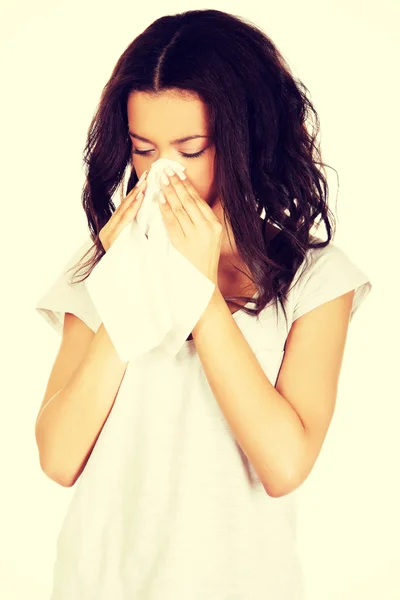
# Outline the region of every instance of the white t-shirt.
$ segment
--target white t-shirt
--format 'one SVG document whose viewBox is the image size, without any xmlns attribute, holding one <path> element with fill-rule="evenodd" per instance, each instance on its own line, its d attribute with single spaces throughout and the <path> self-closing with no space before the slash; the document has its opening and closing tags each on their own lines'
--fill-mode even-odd
<svg viewBox="0 0 400 600">
<path fill-rule="evenodd" d="M 211 391 L 193 340 L 187 340 L 175 359 L 167 358 L 158 347 L 129 363 L 112 409 L 83 472 L 75 485 L 75 491 L 58 537 L 52 600 L 304 600 L 301 564 L 296 545 L 296 492 L 277 498 L 268 496 L 252 466 L 238 445 Z M 286 325 L 281 306 L 268 305 L 257 319 L 240 310 L 233 316 L 271 382 L 275 386 L 284 354 L 285 341 L 293 321 L 314 308 L 355 288 L 351 318 L 372 287 L 367 275 L 355 265 L 341 249 L 331 243 L 326 248 L 308 250 L 306 261 L 299 267 L 285 305 L 289 321 Z M 73 273 L 65 274 L 66 269 L 76 263 L 91 245 L 90 237 L 73 255 L 59 276 L 35 307 L 61 336 L 65 312 L 72 312 L 96 332 L 101 322 L 84 282 L 69 287 L 68 282 Z"/>
</svg>

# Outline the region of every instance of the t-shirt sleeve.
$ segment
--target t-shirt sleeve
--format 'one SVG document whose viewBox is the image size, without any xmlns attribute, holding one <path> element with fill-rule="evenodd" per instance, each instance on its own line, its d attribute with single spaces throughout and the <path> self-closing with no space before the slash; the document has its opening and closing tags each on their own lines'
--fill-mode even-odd
<svg viewBox="0 0 400 600">
<path fill-rule="evenodd" d="M 310 249 L 308 258 L 295 286 L 293 315 L 292 320 L 293 321 L 315 308 L 350 291 L 355 289 L 350 317 L 350 321 L 358 309 L 365 300 L 372 288 L 372 284 L 368 275 L 353 262 L 344 251 L 334 244 L 330 243 L 326 248 Z"/>
<path fill-rule="evenodd" d="M 71 283 L 72 279 L 80 266 L 87 261 L 90 255 L 85 256 L 85 254 L 93 244 L 90 236 L 72 255 L 63 268 L 57 275 L 51 285 L 38 301 L 35 306 L 36 310 L 59 335 L 63 334 L 64 317 L 67 312 L 73 314 L 79 318 L 91 329 L 96 332 L 101 324 L 101 319 L 92 301 L 85 284 L 85 281 L 75 283 Z M 75 277 L 80 280 L 84 275 L 84 271 L 79 271 Z M 81 263 L 76 263 L 85 257 Z M 74 267 L 71 271 L 67 270 Z"/>
</svg>

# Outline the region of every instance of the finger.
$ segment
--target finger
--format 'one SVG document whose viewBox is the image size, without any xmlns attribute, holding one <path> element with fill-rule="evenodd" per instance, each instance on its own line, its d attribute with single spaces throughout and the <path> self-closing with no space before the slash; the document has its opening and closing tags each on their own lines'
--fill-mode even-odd
<svg viewBox="0 0 400 600">
<path fill-rule="evenodd" d="M 198 224 L 200 219 L 202 219 L 202 213 L 199 208 L 199 206 L 191 195 L 178 175 L 175 173 L 172 175 L 166 175 L 170 184 L 167 185 L 161 180 L 163 187 L 163 191 L 173 210 L 173 211 L 183 213 L 183 219 L 185 223 L 185 214 L 187 216 L 193 225 Z"/>
<path fill-rule="evenodd" d="M 110 236 L 110 239 L 115 239 L 115 237 L 124 225 L 135 218 L 144 197 L 144 191 L 147 183 L 146 178 L 147 178 L 148 170 L 146 170 L 139 179 L 135 186 L 130 191 L 112 214 L 110 218 L 101 231 L 103 239 Z"/>
<path fill-rule="evenodd" d="M 126 210 L 129 210 L 131 207 L 136 206 L 137 202 L 142 200 L 144 196 L 147 183 L 147 181 L 145 180 L 139 184 L 132 189 L 123 201 L 115 212 L 118 218 L 122 218 Z"/>
<path fill-rule="evenodd" d="M 141 206 L 144 196 L 144 192 L 139 192 L 136 200 L 127 206 L 124 211 L 120 213 L 114 223 L 110 233 L 115 239 L 119 234 L 129 223 L 133 221 Z"/>
<path fill-rule="evenodd" d="M 146 180 L 148 174 L 148 170 L 145 170 L 140 177 L 135 185 L 135 188 L 140 186 L 141 183 Z"/>
<path fill-rule="evenodd" d="M 185 207 L 177 194 L 171 182 L 167 177 L 168 183 L 165 183 L 161 177 L 160 181 L 161 185 L 161 190 L 167 201 L 165 204 L 159 204 L 162 208 L 165 217 L 166 219 L 170 210 L 175 217 L 183 232 L 183 233 L 187 232 L 194 227 L 194 224 L 186 209 L 189 202 L 187 202 Z M 169 224 L 174 225 L 173 220 Z"/>
<path fill-rule="evenodd" d="M 142 190 L 146 185 L 147 180 L 148 170 L 146 170 L 141 176 L 133 188 L 129 191 L 116 210 L 115 213 L 122 211 L 128 203 L 129 205 L 134 199 L 135 201 L 138 191 Z"/>
<path fill-rule="evenodd" d="M 180 177 L 178 173 L 171 177 L 171 180 L 178 191 L 178 195 L 183 198 L 189 198 L 191 201 L 186 208 L 187 211 L 193 221 L 198 220 L 201 214 L 205 219 L 211 222 L 216 220 L 214 213 L 206 201 L 201 197 L 196 189 L 187 177 L 187 175 L 183 181 Z M 185 190 L 186 192 L 186 196 L 184 196 Z M 179 195 L 179 188 L 181 192 Z"/>
<path fill-rule="evenodd" d="M 121 229 L 135 218 L 137 213 L 139 210 L 143 200 L 146 181 L 144 180 L 132 189 L 116 209 L 105 227 L 108 235 L 116 236 Z"/>
<path fill-rule="evenodd" d="M 126 199 L 130 197 L 130 199 L 138 197 L 137 196 L 139 191 L 143 191 L 147 184 L 147 177 L 148 171 L 145 171 L 130 192 L 127 194 Z"/>
<path fill-rule="evenodd" d="M 190 195 L 194 200 L 199 209 L 205 218 L 209 221 L 213 221 L 218 220 L 214 213 L 212 209 L 209 205 L 200 195 L 196 189 L 188 178 L 187 178 L 182 182 L 185 187 Z"/>
<path fill-rule="evenodd" d="M 128 205 L 122 215 L 122 218 L 124 218 L 126 214 L 131 215 L 132 215 L 132 213 L 136 214 L 139 210 L 145 196 L 144 191 L 140 191 L 135 198 L 135 200 Z"/>
</svg>

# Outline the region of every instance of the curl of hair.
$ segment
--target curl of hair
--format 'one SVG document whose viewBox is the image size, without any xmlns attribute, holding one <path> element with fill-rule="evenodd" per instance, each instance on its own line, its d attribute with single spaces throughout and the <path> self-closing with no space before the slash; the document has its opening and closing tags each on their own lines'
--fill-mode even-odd
<svg viewBox="0 0 400 600">
<path fill-rule="evenodd" d="M 228 219 L 240 255 L 258 291 L 255 297 L 237 296 L 225 298 L 249 314 L 257 316 L 271 302 L 280 302 L 286 319 L 284 303 L 290 285 L 309 248 L 326 247 L 334 236 L 335 220 L 328 205 L 328 186 L 317 138 L 320 120 L 307 94 L 308 90 L 291 72 L 283 57 L 265 33 L 249 20 L 217 10 L 192 10 L 158 19 L 148 26 L 123 52 L 103 90 L 97 110 L 90 125 L 84 152 L 86 179 L 82 195 L 82 203 L 87 217 L 94 254 L 79 270 L 88 267 L 84 280 L 105 253 L 98 234 L 116 209 L 112 197 L 119 185 L 122 201 L 126 169 L 131 163 L 131 142 L 128 132 L 127 103 L 130 93 L 138 91 L 154 94 L 167 90 L 198 97 L 206 104 L 209 134 L 215 142 L 215 186 L 223 208 L 225 225 Z M 324 222 L 328 238 L 324 242 L 311 234 L 312 227 L 318 227 L 317 220 Z M 134 187 L 138 179 L 135 170 L 131 169 L 126 194 Z M 235 298 L 256 304 L 254 309 L 238 304 Z M 309 133 L 306 121 L 313 116 L 315 123 Z M 278 233 L 267 238 L 267 228 Z"/>
</svg>

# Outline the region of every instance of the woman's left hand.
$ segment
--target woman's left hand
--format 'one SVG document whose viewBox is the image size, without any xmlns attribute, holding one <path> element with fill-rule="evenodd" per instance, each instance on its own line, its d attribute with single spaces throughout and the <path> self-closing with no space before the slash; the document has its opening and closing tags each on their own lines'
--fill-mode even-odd
<svg viewBox="0 0 400 600">
<path fill-rule="evenodd" d="M 167 176 L 170 182 L 167 186 L 161 181 L 162 191 L 166 199 L 166 204 L 159 203 L 162 216 L 173 246 L 209 279 L 217 286 L 218 282 L 218 266 L 221 248 L 223 228 L 221 223 L 205 200 L 202 199 L 187 177 L 182 181 L 178 174 Z"/>
</svg>

